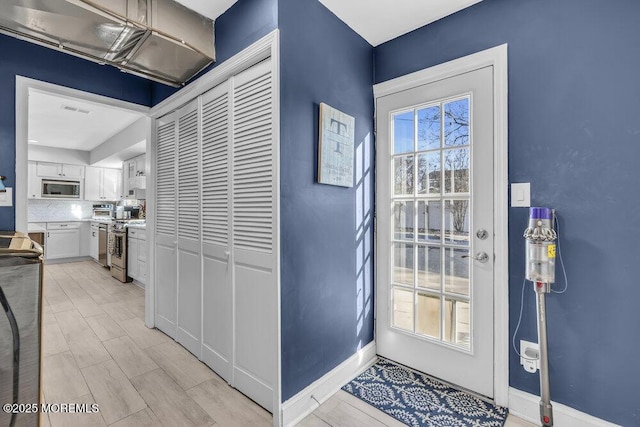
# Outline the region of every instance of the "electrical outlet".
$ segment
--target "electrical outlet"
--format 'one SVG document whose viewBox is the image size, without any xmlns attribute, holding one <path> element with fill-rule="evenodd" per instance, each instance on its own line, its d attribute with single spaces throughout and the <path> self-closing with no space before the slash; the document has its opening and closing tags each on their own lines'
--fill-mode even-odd
<svg viewBox="0 0 640 427">
<path fill-rule="evenodd" d="M 528 373 L 535 373 L 539 368 L 539 356 L 540 358 L 539 344 L 522 340 L 521 339 L 520 346 L 520 363 Z"/>
</svg>

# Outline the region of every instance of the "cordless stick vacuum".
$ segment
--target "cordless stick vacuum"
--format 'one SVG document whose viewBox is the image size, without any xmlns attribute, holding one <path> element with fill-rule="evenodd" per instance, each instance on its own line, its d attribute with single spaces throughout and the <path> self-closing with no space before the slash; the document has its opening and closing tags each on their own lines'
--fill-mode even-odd
<svg viewBox="0 0 640 427">
<path fill-rule="evenodd" d="M 555 213 L 551 208 L 530 207 L 529 225 L 523 233 L 526 240 L 526 279 L 532 282 L 537 298 L 537 322 L 539 345 L 539 371 L 541 400 L 540 401 L 540 417 L 543 427 L 553 427 L 553 416 L 550 395 L 547 338 L 546 315 L 546 294 L 551 292 L 551 285 L 555 280 L 555 269 L 556 247 L 555 242 L 557 235 L 553 227 Z"/>
</svg>

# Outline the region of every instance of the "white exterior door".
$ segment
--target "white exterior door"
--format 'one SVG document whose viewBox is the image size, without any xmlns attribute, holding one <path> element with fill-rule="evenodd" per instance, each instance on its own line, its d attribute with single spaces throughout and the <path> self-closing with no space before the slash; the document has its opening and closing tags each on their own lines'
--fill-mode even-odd
<svg viewBox="0 0 640 427">
<path fill-rule="evenodd" d="M 487 67 L 377 98 L 377 310 L 376 333 L 378 354 L 488 397 L 493 397 L 494 308 L 493 127 L 493 67 Z"/>
</svg>

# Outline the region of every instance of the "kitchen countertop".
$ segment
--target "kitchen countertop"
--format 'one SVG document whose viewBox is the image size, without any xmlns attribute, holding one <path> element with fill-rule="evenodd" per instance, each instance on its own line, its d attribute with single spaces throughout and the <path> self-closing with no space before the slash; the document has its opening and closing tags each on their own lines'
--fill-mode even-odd
<svg viewBox="0 0 640 427">
<path fill-rule="evenodd" d="M 130 228 L 146 230 L 146 224 L 130 224 L 132 225 L 127 225 L 128 228 Z"/>
</svg>

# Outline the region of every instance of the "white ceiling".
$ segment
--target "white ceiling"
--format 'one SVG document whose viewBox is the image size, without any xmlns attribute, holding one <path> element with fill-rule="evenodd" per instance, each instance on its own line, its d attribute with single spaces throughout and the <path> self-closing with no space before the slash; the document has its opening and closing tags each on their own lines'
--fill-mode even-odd
<svg viewBox="0 0 640 427">
<path fill-rule="evenodd" d="M 46 146 L 86 151 L 90 151 L 143 116 L 142 114 L 136 113 L 72 98 L 62 97 L 48 93 L 33 90 L 29 92 L 28 143 Z M 88 111 L 88 114 L 64 109 L 63 106 Z"/>
<path fill-rule="evenodd" d="M 178 2 L 202 15 L 214 20 L 221 15 L 238 0 L 175 0 Z"/>
<path fill-rule="evenodd" d="M 343 21 L 372 45 L 376 46 L 477 3 L 482 0 L 332 0 L 318 0 Z"/>
<path fill-rule="evenodd" d="M 374 46 L 378 45 L 468 7 L 482 0 L 318 0 L 326 7 L 366 40 Z M 178 2 L 195 11 L 214 20 L 238 0 L 177 0 Z"/>
</svg>

